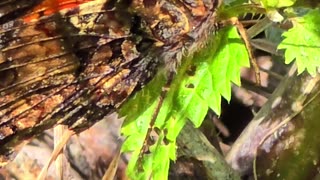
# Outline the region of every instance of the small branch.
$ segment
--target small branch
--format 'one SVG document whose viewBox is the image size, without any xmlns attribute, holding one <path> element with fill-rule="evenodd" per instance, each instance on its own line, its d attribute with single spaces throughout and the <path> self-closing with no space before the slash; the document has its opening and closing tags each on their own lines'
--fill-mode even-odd
<svg viewBox="0 0 320 180">
<path fill-rule="evenodd" d="M 295 72 L 296 68 L 295 65 L 281 82 L 266 104 L 261 109 L 235 142 L 226 157 L 229 164 L 243 175 L 252 173 L 252 169 L 256 170 L 255 177 L 259 179 L 272 179 L 276 178 L 287 179 L 309 179 L 313 177 L 309 176 L 303 176 L 311 172 L 315 171 L 317 167 L 314 163 L 317 159 L 319 148 L 316 144 L 319 144 L 318 131 L 320 127 L 319 119 L 320 105 L 320 98 L 319 94 L 320 90 L 320 74 L 312 77 L 306 72 L 298 76 Z M 300 167 L 305 167 L 302 173 Z M 286 174 L 285 171 L 289 171 L 293 173 Z M 299 177 L 293 172 L 299 172 Z M 294 164 L 293 167 L 291 163 L 295 159 Z M 256 163 L 253 168 L 254 161 Z M 279 174 L 281 177 L 276 176 Z"/>
<path fill-rule="evenodd" d="M 226 162 L 222 156 L 210 143 L 205 136 L 201 133 L 199 129 L 194 128 L 192 124 L 188 121 L 178 137 L 177 142 L 179 148 L 178 151 L 178 155 L 181 156 L 192 157 L 202 162 L 204 167 L 206 170 L 207 177 L 210 179 L 232 179 L 236 180 L 241 178 Z"/>
</svg>

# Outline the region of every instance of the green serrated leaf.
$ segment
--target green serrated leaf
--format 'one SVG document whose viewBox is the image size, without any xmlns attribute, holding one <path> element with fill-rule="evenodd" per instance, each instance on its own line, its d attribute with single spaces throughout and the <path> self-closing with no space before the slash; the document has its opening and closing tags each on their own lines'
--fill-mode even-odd
<svg viewBox="0 0 320 180">
<path fill-rule="evenodd" d="M 142 139 L 144 139 L 145 135 L 143 133 L 139 133 L 133 134 L 133 133 L 129 135 L 122 145 L 121 150 L 123 152 L 130 152 L 135 150 L 141 148 L 141 147 L 143 143 Z"/>
<path fill-rule="evenodd" d="M 170 160 L 175 160 L 176 138 L 188 119 L 190 119 L 196 127 L 200 126 L 210 106 L 219 115 L 221 106 L 221 95 L 230 101 L 231 95 L 231 81 L 240 84 L 240 67 L 249 65 L 247 52 L 235 28 L 229 28 L 218 34 L 208 42 L 207 48 L 202 50 L 191 58 L 185 58 L 176 75 L 165 98 L 154 126 L 162 131 L 154 145 L 150 147 L 150 153 L 144 157 L 142 162 L 143 172 L 137 171 L 137 161 L 139 153 L 148 129 L 150 120 L 158 101 L 161 88 L 165 83 L 163 76 L 158 76 L 122 108 L 121 115 L 127 115 L 122 131 L 127 138 L 122 147 L 122 151 L 133 151 L 132 156 L 128 166 L 128 174 L 135 179 L 140 179 L 152 177 L 154 179 L 166 179 L 169 166 Z M 190 68 L 193 69 L 190 73 Z M 214 53 L 218 50 L 220 52 Z"/>
<path fill-rule="evenodd" d="M 231 98 L 231 89 L 230 82 L 233 82 L 240 86 L 240 67 L 249 67 L 248 55 L 246 49 L 239 36 L 235 27 L 233 27 L 227 31 L 222 36 L 221 44 L 220 44 L 222 48 L 218 50 L 213 62 L 211 66 L 214 84 L 214 91 L 219 93 L 229 102 Z"/>
<path fill-rule="evenodd" d="M 207 113 L 208 109 L 208 105 L 206 101 L 205 101 L 197 95 L 194 95 L 191 100 L 188 107 L 187 108 L 186 116 L 192 121 L 195 126 L 195 127 L 199 127 L 204 119 Z"/>
<path fill-rule="evenodd" d="M 187 119 L 186 118 L 183 114 L 183 116 L 178 116 L 182 114 L 178 114 L 174 113 L 168 120 L 165 127 L 168 131 L 166 138 L 171 141 L 175 141 L 179 133 L 185 124 Z M 173 158 L 170 159 L 175 159 L 175 155 L 174 154 Z"/>
<path fill-rule="evenodd" d="M 169 152 L 173 150 L 170 150 L 173 146 L 163 144 L 164 134 L 161 134 L 159 138 L 159 139 L 155 145 L 150 147 L 150 150 L 152 154 L 154 154 L 152 167 L 153 169 L 153 179 L 160 179 L 158 180 L 167 179 L 168 177 L 168 172 L 170 163 Z"/>
<path fill-rule="evenodd" d="M 208 103 L 210 108 L 218 115 L 222 114 L 221 113 L 221 95 L 216 93 L 215 93 L 211 95 L 210 98 L 213 101 L 209 101 Z"/>
<path fill-rule="evenodd" d="M 319 9 L 315 10 L 312 10 L 303 17 L 299 17 L 292 19 L 294 27 L 282 34 L 285 38 L 278 47 L 278 49 L 286 49 L 285 54 L 285 63 L 290 64 L 294 59 L 297 64 L 299 74 L 306 70 L 312 75 L 315 75 L 319 66 L 320 68 L 320 52 L 319 50 L 320 46 L 319 41 L 320 43 L 320 31 L 319 27 L 320 19 L 320 10 Z"/>
</svg>

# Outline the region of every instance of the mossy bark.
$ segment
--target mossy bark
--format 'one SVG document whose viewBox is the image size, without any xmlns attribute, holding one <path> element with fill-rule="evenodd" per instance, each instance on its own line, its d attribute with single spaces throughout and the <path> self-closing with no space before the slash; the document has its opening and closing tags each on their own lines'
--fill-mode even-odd
<svg viewBox="0 0 320 180">
<path fill-rule="evenodd" d="M 287 179 L 314 179 L 319 170 L 320 135 L 319 131 L 320 127 L 320 74 L 312 77 L 306 73 L 298 75 L 294 73 L 295 67 L 293 67 L 286 78 L 281 82 L 269 100 L 246 128 L 241 135 L 233 145 L 226 158 L 228 162 L 231 166 L 242 174 L 248 174 L 253 173 L 259 179 L 272 179 L 276 178 Z"/>
</svg>

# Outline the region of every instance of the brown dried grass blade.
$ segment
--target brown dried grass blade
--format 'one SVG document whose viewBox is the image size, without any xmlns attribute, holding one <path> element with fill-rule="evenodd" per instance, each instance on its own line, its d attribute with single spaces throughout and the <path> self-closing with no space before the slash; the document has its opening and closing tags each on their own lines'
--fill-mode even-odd
<svg viewBox="0 0 320 180">
<path fill-rule="evenodd" d="M 53 161 L 57 159 L 58 156 L 68 141 L 71 137 L 71 136 L 75 134 L 75 132 L 70 130 L 66 130 L 63 135 L 56 147 L 54 149 L 49 160 L 45 166 L 42 169 L 37 179 L 38 180 L 44 180 L 46 176 L 48 170 Z"/>
<path fill-rule="evenodd" d="M 117 153 L 114 157 L 109 166 L 102 179 L 103 180 L 113 180 L 116 174 L 121 155 L 121 150 L 122 149 L 118 148 Z"/>
<path fill-rule="evenodd" d="M 64 167 L 63 167 L 65 163 L 64 162 L 64 148 L 62 148 L 62 149 L 58 155 L 55 161 L 55 166 L 57 177 L 58 179 L 62 180 L 63 178 L 64 171 Z M 62 138 L 65 131 L 66 130 L 66 126 L 64 125 L 59 125 L 54 128 L 54 147 L 56 148 L 59 144 L 60 139 Z"/>
</svg>

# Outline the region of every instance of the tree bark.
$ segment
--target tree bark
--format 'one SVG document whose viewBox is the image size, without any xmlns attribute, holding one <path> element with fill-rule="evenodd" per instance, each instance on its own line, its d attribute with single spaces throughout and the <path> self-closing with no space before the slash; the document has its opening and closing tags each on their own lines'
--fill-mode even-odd
<svg viewBox="0 0 320 180">
<path fill-rule="evenodd" d="M 232 167 L 243 175 L 253 173 L 256 179 L 272 179 L 276 178 L 287 179 L 306 179 L 315 178 L 319 168 L 320 136 L 319 132 L 320 124 L 319 118 L 320 116 L 320 82 L 319 84 L 320 76 L 318 73 L 315 77 L 311 77 L 308 73 L 304 73 L 297 75 L 295 71 L 295 66 L 293 66 L 284 80 L 279 85 L 268 101 L 257 114 L 233 145 L 226 157 L 227 161 Z"/>
</svg>

